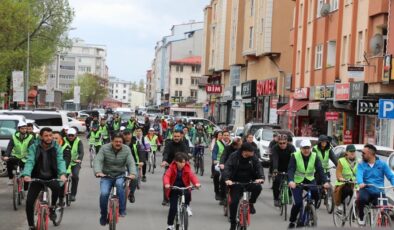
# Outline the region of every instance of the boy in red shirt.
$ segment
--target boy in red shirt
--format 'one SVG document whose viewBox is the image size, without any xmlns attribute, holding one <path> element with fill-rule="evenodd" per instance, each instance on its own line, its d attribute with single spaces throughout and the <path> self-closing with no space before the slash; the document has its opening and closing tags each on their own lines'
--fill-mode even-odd
<svg viewBox="0 0 394 230">
<path fill-rule="evenodd" d="M 169 210 L 167 222 L 168 226 L 167 230 L 174 230 L 174 219 L 177 212 L 177 203 L 179 191 L 173 190 L 171 192 L 170 188 L 171 186 L 184 187 L 188 187 L 192 183 L 195 187 L 199 188 L 201 186 L 198 179 L 192 171 L 189 162 L 187 162 L 189 156 L 185 153 L 179 152 L 175 154 L 174 161 L 170 165 L 163 178 L 163 183 L 166 190 L 166 195 L 169 200 L 170 204 L 170 208 Z M 188 212 L 190 216 L 191 211 L 189 208 L 191 197 L 191 192 L 187 191 L 185 195 L 185 202 L 188 207 Z"/>
</svg>

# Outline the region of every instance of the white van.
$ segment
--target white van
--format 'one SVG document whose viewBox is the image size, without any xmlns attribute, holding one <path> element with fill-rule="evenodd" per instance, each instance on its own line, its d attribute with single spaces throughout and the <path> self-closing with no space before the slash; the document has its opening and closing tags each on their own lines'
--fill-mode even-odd
<svg viewBox="0 0 394 230">
<path fill-rule="evenodd" d="M 34 120 L 37 125 L 38 125 L 40 129 L 44 127 L 48 127 L 52 129 L 54 131 L 60 131 L 62 130 L 64 126 L 68 126 L 69 125 L 66 113 L 57 111 L 44 111 L 24 110 L 0 110 L 0 114 L 9 115 L 21 115 L 25 117 L 27 119 Z"/>
</svg>

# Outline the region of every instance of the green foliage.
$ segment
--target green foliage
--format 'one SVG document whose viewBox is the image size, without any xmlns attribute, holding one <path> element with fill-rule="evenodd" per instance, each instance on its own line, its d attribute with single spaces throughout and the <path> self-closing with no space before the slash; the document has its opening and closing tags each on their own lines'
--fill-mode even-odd
<svg viewBox="0 0 394 230">
<path fill-rule="evenodd" d="M 80 87 L 80 96 L 81 106 L 85 107 L 89 105 L 90 103 L 94 105 L 99 105 L 102 101 L 107 95 L 108 94 L 107 89 L 104 85 L 104 80 L 100 79 L 98 76 L 90 74 L 86 74 L 78 77 L 78 84 Z M 73 99 L 74 95 L 73 93 L 74 91 L 74 84 L 69 91 L 63 94 L 64 101 L 65 100 Z"/>
<path fill-rule="evenodd" d="M 66 47 L 70 44 L 66 34 L 73 19 L 74 13 L 67 0 L 1 0 L 0 5 L 0 92 L 7 88 L 7 80 L 10 80 L 12 71 L 15 70 L 22 70 L 26 73 L 27 59 L 27 55 L 28 33 L 30 36 L 30 76 L 29 81 L 30 85 L 44 84 L 46 79 L 42 66 L 51 62 L 57 50 Z"/>
<path fill-rule="evenodd" d="M 138 88 L 138 92 L 140 92 L 144 93 L 145 91 L 145 84 L 143 79 L 140 79 Z"/>
</svg>

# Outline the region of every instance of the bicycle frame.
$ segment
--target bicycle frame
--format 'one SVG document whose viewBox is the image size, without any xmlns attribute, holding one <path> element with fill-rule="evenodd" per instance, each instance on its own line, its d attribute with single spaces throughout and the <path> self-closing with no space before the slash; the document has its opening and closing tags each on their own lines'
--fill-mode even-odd
<svg viewBox="0 0 394 230">
<path fill-rule="evenodd" d="M 259 184 L 255 182 L 239 183 L 241 182 L 233 182 L 233 185 L 231 186 L 237 185 L 241 186 L 243 191 L 242 194 L 242 199 L 240 199 L 238 207 L 237 216 L 237 225 L 245 229 L 250 225 L 251 221 L 250 215 L 249 200 L 249 193 L 247 190 L 247 186 L 251 184 Z"/>
<path fill-rule="evenodd" d="M 309 222 L 311 219 L 311 217 L 314 222 L 315 220 L 314 216 L 310 217 L 308 212 L 305 211 L 308 206 L 309 208 L 314 210 L 311 212 L 315 211 L 314 208 L 314 201 L 312 198 L 312 193 L 310 188 L 313 187 L 319 187 L 319 185 L 309 184 L 297 184 L 297 186 L 302 188 L 305 191 L 306 188 L 306 193 L 307 194 L 303 195 L 304 204 L 300 212 L 300 217 L 301 221 L 298 221 L 304 225 L 302 226 L 308 226 Z M 312 223 L 315 225 L 312 227 L 316 227 L 317 223 Z"/>
<path fill-rule="evenodd" d="M 382 222 L 382 216 L 387 214 L 388 216 L 390 219 L 389 211 L 393 210 L 394 206 L 390 205 L 389 206 L 388 198 L 383 196 L 384 190 L 393 189 L 394 187 L 394 186 L 380 187 L 376 186 L 372 184 L 367 184 L 367 186 L 378 188 L 378 189 L 382 191 L 380 192 L 380 196 L 378 199 L 378 205 L 369 205 L 368 210 L 369 208 L 368 214 L 370 218 L 371 223 L 370 224 L 372 228 L 377 227 L 386 227 Z M 387 224 L 391 224 L 391 221 L 384 223 Z M 385 213 L 387 213 L 386 214 L 382 214 Z"/>
<path fill-rule="evenodd" d="M 183 187 L 171 186 L 170 189 L 180 191 L 181 193 L 178 197 L 177 208 L 177 212 L 175 220 L 175 224 L 178 225 L 179 225 L 179 229 L 187 229 L 188 225 L 187 220 L 188 216 L 186 212 L 185 195 L 185 191 L 190 190 L 194 190 L 194 188 L 193 186 Z"/>
</svg>

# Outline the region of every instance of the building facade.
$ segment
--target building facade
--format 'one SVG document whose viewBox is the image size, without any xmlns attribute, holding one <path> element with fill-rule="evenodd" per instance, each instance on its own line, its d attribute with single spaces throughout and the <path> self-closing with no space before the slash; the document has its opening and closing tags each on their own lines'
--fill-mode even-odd
<svg viewBox="0 0 394 230">
<path fill-rule="evenodd" d="M 132 99 L 131 91 L 132 87 L 132 82 L 119 79 L 113 76 L 109 77 L 109 83 L 108 87 L 109 93 L 108 92 L 109 97 L 118 101 L 122 102 L 122 107 L 130 107 L 131 103 L 130 102 Z"/>
</svg>

